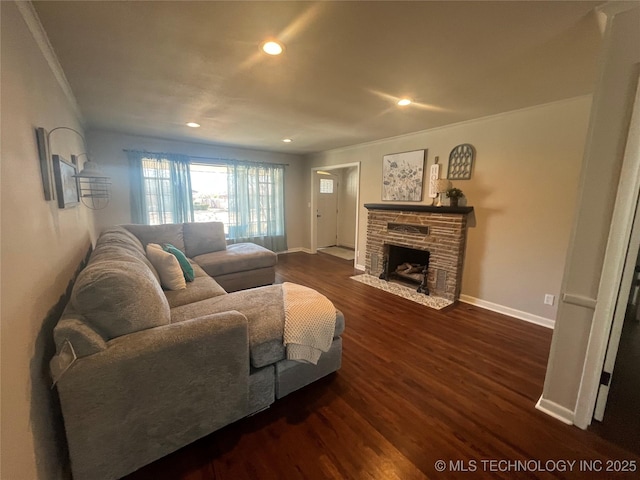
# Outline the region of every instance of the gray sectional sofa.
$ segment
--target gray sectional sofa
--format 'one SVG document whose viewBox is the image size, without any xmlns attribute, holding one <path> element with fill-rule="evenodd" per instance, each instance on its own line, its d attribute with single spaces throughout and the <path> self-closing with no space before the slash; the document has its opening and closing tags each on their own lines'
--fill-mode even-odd
<svg viewBox="0 0 640 480">
<path fill-rule="evenodd" d="M 53 332 L 57 351 L 51 362 L 51 369 L 61 404 L 74 479 L 112 479 L 121 477 L 230 423 L 266 408 L 274 401 L 340 368 L 341 364 L 344 317 L 337 310 L 333 340 L 315 365 L 288 360 L 283 342 L 285 309 L 282 285 L 270 285 L 228 293 L 221 285 L 234 290 L 273 282 L 274 258 L 255 245 L 243 244 L 223 248 L 219 224 L 180 224 L 155 226 L 130 225 L 109 228 L 99 237 L 88 263 L 76 280 L 69 303 Z M 171 243 L 186 253 L 195 273 L 195 280 L 182 290 L 166 291 L 161 288 L 157 273 L 145 254 L 145 243 Z"/>
<path fill-rule="evenodd" d="M 274 252 L 253 243 L 242 243 L 227 245 L 224 230 L 224 225 L 220 222 L 204 222 L 200 223 L 190 223 L 155 225 L 147 225 L 131 224 L 122 226 L 135 235 L 145 248 L 148 243 L 172 244 L 182 251 L 196 263 L 223 288 L 228 292 L 266 285 L 273 284 L 275 279 L 275 265 L 277 261 L 277 256 Z"/>
</svg>

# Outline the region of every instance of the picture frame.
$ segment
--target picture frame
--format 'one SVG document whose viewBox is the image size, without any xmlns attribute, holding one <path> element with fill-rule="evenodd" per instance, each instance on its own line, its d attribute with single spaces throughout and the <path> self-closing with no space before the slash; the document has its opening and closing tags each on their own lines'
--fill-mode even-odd
<svg viewBox="0 0 640 480">
<path fill-rule="evenodd" d="M 74 207 L 79 204 L 79 198 L 76 174 L 76 167 L 72 164 L 68 162 L 58 155 L 53 155 L 52 158 L 54 177 L 55 188 L 58 205 L 61 209 Z"/>
<path fill-rule="evenodd" d="M 424 168 L 427 151 L 428 150 L 424 149 L 385 155 L 383 157 L 382 180 L 382 201 L 395 201 L 418 202 L 422 201 L 422 195 L 424 180 Z"/>
<path fill-rule="evenodd" d="M 40 169 L 42 178 L 44 198 L 47 202 L 54 199 L 53 191 L 52 172 L 51 164 L 49 160 L 50 156 L 47 140 L 47 135 L 45 129 L 40 127 L 35 129 L 36 140 L 38 152 Z"/>
</svg>

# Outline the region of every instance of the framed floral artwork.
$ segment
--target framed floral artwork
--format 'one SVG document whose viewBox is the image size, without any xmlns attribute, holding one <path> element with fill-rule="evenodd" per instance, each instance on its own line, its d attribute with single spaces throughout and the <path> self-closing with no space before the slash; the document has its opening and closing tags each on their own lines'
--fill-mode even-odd
<svg viewBox="0 0 640 480">
<path fill-rule="evenodd" d="M 422 199 L 422 194 L 424 178 L 424 166 L 427 150 L 417 150 L 406 152 L 383 155 L 383 170 L 382 201 L 409 201 L 420 202 Z"/>
</svg>

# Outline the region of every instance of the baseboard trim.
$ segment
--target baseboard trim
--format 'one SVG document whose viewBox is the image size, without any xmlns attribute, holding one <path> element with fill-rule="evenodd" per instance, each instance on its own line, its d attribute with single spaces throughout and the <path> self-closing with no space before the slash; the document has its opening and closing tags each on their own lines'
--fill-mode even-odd
<svg viewBox="0 0 640 480">
<path fill-rule="evenodd" d="M 280 253 L 284 253 L 284 254 L 301 252 L 305 253 L 310 254 L 312 253 L 310 249 L 305 248 L 301 247 L 295 247 L 297 248 L 292 248 L 287 250 L 283 252 L 277 252 Z"/>
<path fill-rule="evenodd" d="M 361 265 L 357 264 L 355 266 L 356 271 L 357 270 L 365 271 L 366 269 L 365 265 Z"/>
<path fill-rule="evenodd" d="M 560 421 L 568 425 L 574 425 L 574 412 L 552 401 L 545 399 L 541 396 L 535 406 L 535 408 Z"/>
<path fill-rule="evenodd" d="M 459 299 L 460 301 L 499 313 L 542 326 L 553 329 L 555 325 L 555 320 L 550 319 L 501 305 L 490 302 L 466 295 L 462 294 Z"/>
</svg>

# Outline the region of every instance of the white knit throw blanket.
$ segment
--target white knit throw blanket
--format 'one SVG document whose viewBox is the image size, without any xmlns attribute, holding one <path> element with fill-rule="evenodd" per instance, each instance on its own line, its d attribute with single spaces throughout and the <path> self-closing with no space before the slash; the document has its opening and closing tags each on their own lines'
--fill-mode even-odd
<svg viewBox="0 0 640 480">
<path fill-rule="evenodd" d="M 336 318 L 336 311 L 334 305 L 323 295 L 313 289 L 292 283 L 284 282 L 282 289 L 283 293 L 285 317 L 284 330 L 284 343 L 287 353 L 287 359 L 313 364 L 317 364 L 321 353 L 328 351 L 331 345 L 335 328 Z"/>
</svg>

